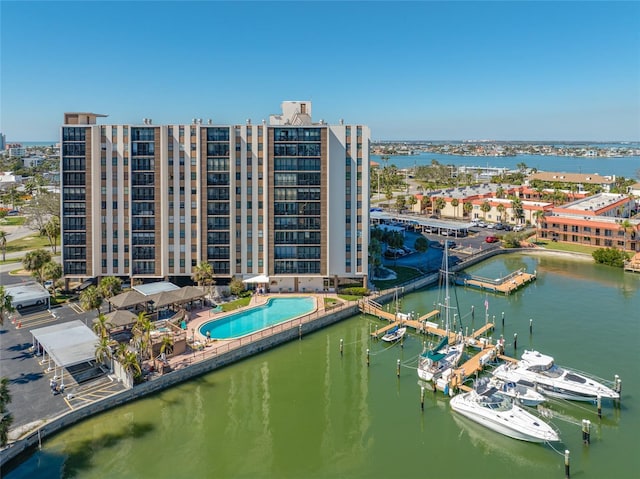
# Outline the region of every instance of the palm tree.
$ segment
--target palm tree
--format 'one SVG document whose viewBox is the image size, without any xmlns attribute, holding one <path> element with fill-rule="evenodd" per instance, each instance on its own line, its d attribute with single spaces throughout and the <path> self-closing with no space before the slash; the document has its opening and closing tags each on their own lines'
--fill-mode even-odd
<svg viewBox="0 0 640 479">
<path fill-rule="evenodd" d="M 12 401 L 8 386 L 9 382 L 8 378 L 4 377 L 0 379 L 0 447 L 4 447 L 7 443 L 9 430 L 13 422 L 13 417 L 11 413 L 7 412 L 7 405 Z"/>
<path fill-rule="evenodd" d="M 51 253 L 43 249 L 38 249 L 27 252 L 22 260 L 23 265 L 26 270 L 32 273 L 33 276 L 36 277 L 41 284 L 44 282 L 44 265 L 50 262 L 52 258 Z"/>
<path fill-rule="evenodd" d="M 524 211 L 522 202 L 519 198 L 515 196 L 511 198 L 511 206 L 513 213 L 519 224 L 520 220 L 524 217 Z"/>
<path fill-rule="evenodd" d="M 496 198 L 503 198 L 505 192 L 503 187 L 502 186 L 498 186 L 498 187 L 496 190 Z"/>
<path fill-rule="evenodd" d="M 454 218 L 458 217 L 457 216 L 457 210 L 460 202 L 459 201 L 457 198 L 453 198 L 451 202 L 451 206 L 453 206 L 455 210 L 454 211 Z"/>
<path fill-rule="evenodd" d="M 136 353 L 131 351 L 126 350 L 119 360 L 122 367 L 126 374 L 131 375 L 135 378 L 136 377 L 141 375 L 141 367 Z"/>
<path fill-rule="evenodd" d="M 111 341 L 108 337 L 102 336 L 96 346 L 95 353 L 95 357 L 96 361 L 100 363 L 104 363 L 106 359 L 112 359 Z"/>
<path fill-rule="evenodd" d="M 204 285 L 209 287 L 207 288 L 209 296 L 211 296 L 211 288 L 215 283 L 214 276 L 214 272 L 213 268 L 211 264 L 207 262 L 202 262 L 195 267 L 192 276 L 192 280 L 196 282 L 199 286 Z"/>
<path fill-rule="evenodd" d="M 423 196 L 421 200 L 421 212 L 428 209 L 431 205 L 432 202 L 431 197 L 427 196 Z"/>
<path fill-rule="evenodd" d="M 53 216 L 44 226 L 42 229 L 41 234 L 46 235 L 48 239 L 54 254 L 56 253 L 57 240 L 60 235 L 60 225 L 59 220 L 57 216 Z"/>
<path fill-rule="evenodd" d="M 173 353 L 173 340 L 171 336 L 169 335 L 163 335 L 160 349 L 160 353 L 163 354 L 166 352 L 167 357 Z"/>
<path fill-rule="evenodd" d="M 54 261 L 50 261 L 43 266 L 43 277 L 47 280 L 51 280 L 53 284 L 54 294 L 55 296 L 56 288 L 56 284 L 60 278 L 62 278 L 63 274 L 63 270 L 62 265 Z"/>
<path fill-rule="evenodd" d="M 463 214 L 467 216 L 471 216 L 470 215 L 473 210 L 473 204 L 469 202 L 465 202 L 464 204 L 463 202 Z"/>
<path fill-rule="evenodd" d="M 627 248 L 627 245 L 628 233 L 633 233 L 634 229 L 634 228 L 633 224 L 627 219 L 625 219 L 620 223 L 619 227 L 621 231 L 622 229 L 624 236 L 624 249 L 626 252 Z"/>
<path fill-rule="evenodd" d="M 103 300 L 102 294 L 99 289 L 95 286 L 89 286 L 88 288 L 81 292 L 79 299 L 82 307 L 86 312 L 92 309 L 96 309 L 98 316 L 100 313 L 100 308 L 102 304 Z"/>
<path fill-rule="evenodd" d="M 438 216 L 440 215 L 440 211 L 446 206 L 446 202 L 444 198 L 438 197 L 433 203 L 433 207 L 437 212 Z"/>
<path fill-rule="evenodd" d="M 497 210 L 500 214 L 500 221 L 505 221 L 504 215 L 506 210 L 505 206 L 503 204 L 499 204 L 497 207 Z"/>
<path fill-rule="evenodd" d="M 545 216 L 545 214 L 544 210 L 539 210 L 535 211 L 534 216 L 536 223 L 536 243 L 538 240 L 538 231 L 540 227 L 541 221 Z"/>
<path fill-rule="evenodd" d="M 136 341 L 138 345 L 139 353 L 142 358 L 146 357 L 150 343 L 150 335 L 153 325 L 149 319 L 146 312 L 143 311 L 138 314 L 133 330 L 136 337 Z"/>
<path fill-rule="evenodd" d="M 489 203 L 490 202 L 486 200 L 481 204 L 480 209 L 483 213 L 483 217 L 486 221 L 486 213 L 489 213 L 487 212 L 491 211 L 491 204 Z"/>
<path fill-rule="evenodd" d="M 12 296 L 6 293 L 4 286 L 0 285 L 0 325 L 4 325 L 5 313 L 12 313 L 15 309 L 12 304 Z"/>
<path fill-rule="evenodd" d="M 104 277 L 100 280 L 99 287 L 101 293 L 104 298 L 108 300 L 110 298 L 119 294 L 122 290 L 122 282 L 119 278 L 112 276 L 107 276 L 109 277 Z M 109 303 L 109 311 L 111 311 L 111 303 Z"/>
<path fill-rule="evenodd" d="M 7 234 L 4 230 L 0 230 L 0 247 L 2 250 L 2 260 L 5 261 L 6 259 L 6 252 Z"/>
<path fill-rule="evenodd" d="M 104 338 L 109 336 L 109 331 L 113 326 L 108 319 L 104 314 L 100 313 L 94 321 L 93 330 L 100 338 Z"/>
</svg>

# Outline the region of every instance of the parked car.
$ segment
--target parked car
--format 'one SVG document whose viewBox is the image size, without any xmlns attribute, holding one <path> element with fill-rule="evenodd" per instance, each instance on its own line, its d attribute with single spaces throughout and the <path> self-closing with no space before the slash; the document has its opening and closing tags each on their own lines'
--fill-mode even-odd
<svg viewBox="0 0 640 479">
<path fill-rule="evenodd" d="M 453 249 L 457 246 L 456 245 L 455 241 L 450 240 L 446 240 L 445 243 L 448 247 L 449 249 Z"/>
<path fill-rule="evenodd" d="M 495 227 L 496 227 L 494 223 L 490 223 L 486 225 L 487 229 L 495 229 Z"/>
<path fill-rule="evenodd" d="M 516 225 L 513 227 L 513 231 L 516 232 L 522 231 L 526 228 L 522 225 Z"/>
<path fill-rule="evenodd" d="M 485 238 L 485 242 L 490 243 L 494 243 L 499 241 L 499 239 L 497 237 L 493 236 L 488 236 Z"/>
</svg>

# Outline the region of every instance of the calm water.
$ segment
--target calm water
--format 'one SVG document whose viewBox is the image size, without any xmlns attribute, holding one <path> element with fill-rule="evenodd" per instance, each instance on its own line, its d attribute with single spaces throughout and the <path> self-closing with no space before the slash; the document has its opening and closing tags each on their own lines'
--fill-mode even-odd
<svg viewBox="0 0 640 479">
<path fill-rule="evenodd" d="M 378 321 L 358 315 L 339 324 L 162 393 L 90 419 L 54 437 L 6 478 L 63 477 L 100 478 L 210 477 L 229 478 L 373 478 L 459 477 L 490 478 L 564 478 L 563 457 L 548 446 L 524 443 L 501 436 L 454 415 L 442 394 L 427 393 L 424 412 L 420 412 L 420 391 L 415 370 L 416 358 L 422 348 L 422 337 L 410 335 L 402 348 L 369 341 L 369 333 Z M 634 477 L 640 467 L 636 438 L 640 424 L 638 370 L 640 327 L 640 276 L 580 261 L 517 254 L 494 259 L 472 269 L 473 273 L 491 278 L 522 267 L 539 272 L 538 280 L 511 297 L 489 296 L 474 290 L 456 289 L 451 303 L 458 301 L 466 328 L 484 324 L 484 300 L 488 299 L 490 317 L 497 315 L 497 332 L 507 337 L 507 354 L 513 354 L 512 335 L 518 332 L 518 349 L 535 348 L 555 356 L 558 363 L 611 379 L 616 372 L 622 377 L 623 397 L 619 408 L 605 402 L 600 422 L 592 405 L 562 402 L 550 403 L 563 441 L 558 450 L 571 449 L 571 477 L 586 479 Z M 432 309 L 439 295 L 435 288 L 404 297 L 401 310 L 424 313 Z M 579 422 L 583 417 L 592 420 L 592 445 L 583 447 Z M 402 360 L 401 377 L 396 378 L 396 359 Z M 366 367 L 366 349 L 371 348 L 371 366 Z M 339 356 L 339 339 L 344 339 L 344 357 Z M 529 336 L 529 318 L 533 318 L 533 335 Z M 506 314 L 504 330 L 500 320 L 502 311 Z M 471 320 L 470 311 L 473 304 L 477 315 Z"/>
<path fill-rule="evenodd" d="M 541 171 L 554 171 L 578 173 L 597 173 L 603 175 L 612 175 L 623 176 L 627 178 L 637 178 L 637 172 L 640 167 L 640 156 L 609 158 L 595 158 L 560 156 L 520 155 L 513 157 L 481 157 L 450 155 L 434 153 L 423 153 L 413 156 L 392 156 L 388 164 L 394 164 L 399 168 L 429 165 L 435 159 L 441 164 L 461 166 L 477 166 L 504 167 L 516 170 L 518 164 L 524 162 L 528 167 L 537 169 Z M 372 160 L 380 163 L 380 156 L 372 155 Z"/>
<path fill-rule="evenodd" d="M 315 307 L 315 300 L 310 297 L 299 297 L 297 298 L 271 298 L 266 304 L 228 316 L 222 319 L 205 323 L 200 328 L 200 334 L 206 335 L 208 331 L 211 338 L 226 339 L 240 337 L 313 311 Z"/>
</svg>

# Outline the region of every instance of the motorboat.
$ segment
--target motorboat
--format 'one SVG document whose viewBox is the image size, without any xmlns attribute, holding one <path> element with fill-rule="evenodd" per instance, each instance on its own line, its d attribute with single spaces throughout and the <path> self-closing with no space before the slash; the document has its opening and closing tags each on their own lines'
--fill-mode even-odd
<svg viewBox="0 0 640 479">
<path fill-rule="evenodd" d="M 493 371 L 494 376 L 504 381 L 511 382 L 526 381 L 534 384 L 538 392 L 551 397 L 580 401 L 596 401 L 598 397 L 618 400 L 620 396 L 618 392 L 603 384 L 600 379 L 595 379 L 569 369 L 560 367 L 554 363 L 554 358 L 536 351 L 529 351 L 525 350 L 520 360 L 515 363 L 506 363 L 500 366 Z"/>
<path fill-rule="evenodd" d="M 493 377 L 488 380 L 489 385 L 496 388 L 497 394 L 509 397 L 517 403 L 521 405 L 533 407 L 537 406 L 545 401 L 545 396 L 536 391 L 534 384 L 525 380 L 520 380 L 516 382 L 512 381 L 504 381 L 495 377 Z"/>
<path fill-rule="evenodd" d="M 456 368 L 461 359 L 465 347 L 462 333 L 453 335 L 455 334 L 450 333 L 450 315 L 449 292 L 448 243 L 445 242 L 445 250 L 443 258 L 444 290 L 444 304 L 439 305 L 444 309 L 445 315 L 445 334 L 440 343 L 430 350 L 426 350 L 419 356 L 418 361 L 417 373 L 420 379 L 424 381 L 435 381 L 444 375 L 450 376 L 452 371 Z"/>
<path fill-rule="evenodd" d="M 396 326 L 385 334 L 381 339 L 386 342 L 395 342 L 401 339 L 405 334 L 408 328 L 404 327 L 400 327 Z"/>
<path fill-rule="evenodd" d="M 498 394 L 496 388 L 487 384 L 482 384 L 468 392 L 458 394 L 450 400 L 451 408 L 457 413 L 496 432 L 519 440 L 538 443 L 560 441 L 559 434 L 554 428 L 531 413 L 526 411 L 516 404 L 511 398 Z"/>
</svg>

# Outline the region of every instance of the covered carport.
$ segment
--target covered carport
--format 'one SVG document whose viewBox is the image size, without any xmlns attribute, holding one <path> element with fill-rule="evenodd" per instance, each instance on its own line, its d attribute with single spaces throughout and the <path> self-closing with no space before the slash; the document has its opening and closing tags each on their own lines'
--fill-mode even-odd
<svg viewBox="0 0 640 479">
<path fill-rule="evenodd" d="M 54 370 L 54 380 L 61 379 L 60 388 L 64 389 L 64 376 L 65 368 L 70 375 L 75 375 L 68 369 L 83 364 L 88 364 L 95 360 L 95 351 L 99 340 L 95 333 L 80 320 L 75 320 L 64 323 L 32 330 L 34 350 L 38 353 L 42 352 L 42 364 L 47 363 L 47 371 Z"/>
</svg>

